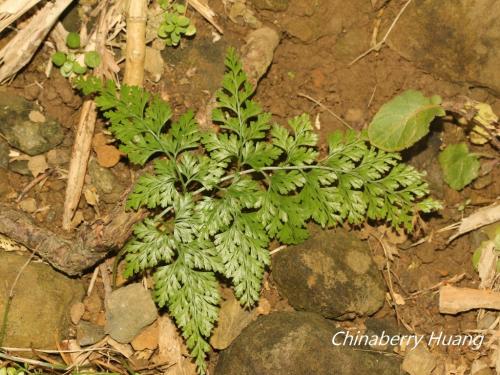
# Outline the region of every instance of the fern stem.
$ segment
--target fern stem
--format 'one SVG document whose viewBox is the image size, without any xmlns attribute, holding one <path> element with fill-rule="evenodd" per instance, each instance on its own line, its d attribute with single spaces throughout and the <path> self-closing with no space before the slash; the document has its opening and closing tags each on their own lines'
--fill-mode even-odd
<svg viewBox="0 0 500 375">
<path fill-rule="evenodd" d="M 240 175 L 245 175 L 254 173 L 259 172 L 271 171 L 286 170 L 300 170 L 298 171 L 315 169 L 326 170 L 333 172 L 338 172 L 338 170 L 330 167 L 319 165 L 304 165 L 302 166 L 275 166 L 265 167 L 257 169 L 249 169 L 226 176 L 220 179 L 219 183 L 221 183 L 232 179 Z M 156 220 L 160 219 L 172 210 L 174 206 L 170 206 L 157 215 Z M 194 196 L 202 193 L 210 189 L 202 187 L 192 193 L 193 197 Z"/>
</svg>

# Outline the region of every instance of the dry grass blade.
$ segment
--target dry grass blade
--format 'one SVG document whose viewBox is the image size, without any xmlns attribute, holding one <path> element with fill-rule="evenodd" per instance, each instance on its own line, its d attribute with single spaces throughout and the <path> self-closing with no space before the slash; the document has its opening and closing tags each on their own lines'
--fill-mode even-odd
<svg viewBox="0 0 500 375">
<path fill-rule="evenodd" d="M 34 15 L 26 25 L 0 52 L 0 84 L 9 80 L 30 61 L 42 42 L 61 14 L 73 0 L 56 0 L 54 3 L 50 2 Z"/>
<path fill-rule="evenodd" d="M 466 233 L 484 226 L 490 224 L 500 221 L 500 204 L 497 203 L 481 209 L 472 214 L 466 218 L 463 219 L 459 222 L 440 229 L 438 232 L 442 232 L 450 230 L 457 229 L 457 232 L 448 239 L 448 244 L 456 238 Z"/>
<path fill-rule="evenodd" d="M 400 18 L 404 12 L 411 2 L 413 0 L 408 0 L 402 7 L 397 15 L 391 24 L 389 28 L 384 36 L 381 41 L 377 43 L 357 57 L 347 65 L 351 66 L 373 51 L 379 51 L 381 47 L 385 44 L 390 34 Z"/>
<path fill-rule="evenodd" d="M 302 93 L 298 93 L 297 96 L 305 98 L 313 102 L 325 110 L 345 126 L 350 129 L 353 129 L 353 127 L 334 112 L 318 100 L 313 98 L 310 96 Z"/>
<path fill-rule="evenodd" d="M 0 4 L 0 33 L 7 27 L 19 18 L 35 5 L 42 0 L 7 0 Z"/>
<path fill-rule="evenodd" d="M 223 33 L 223 29 L 219 26 L 215 20 L 215 13 L 207 4 L 200 0 L 189 0 L 188 3 L 198 12 L 211 24 L 216 28 L 218 32 L 222 34 Z"/>
</svg>

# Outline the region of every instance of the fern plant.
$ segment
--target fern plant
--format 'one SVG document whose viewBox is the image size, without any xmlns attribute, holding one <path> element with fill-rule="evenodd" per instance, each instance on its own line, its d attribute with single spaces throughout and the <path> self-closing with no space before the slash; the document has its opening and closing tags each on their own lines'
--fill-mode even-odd
<svg viewBox="0 0 500 375">
<path fill-rule="evenodd" d="M 399 154 L 382 151 L 368 145 L 365 134 L 335 132 L 329 138 L 327 155 L 320 155 L 317 145 L 318 137 L 314 132 L 308 114 L 292 118 L 286 127 L 271 123 L 271 116 L 252 100 L 253 88 L 248 82 L 235 50 L 230 49 L 225 60 L 226 70 L 221 88 L 217 94 L 218 107 L 213 111 L 213 122 L 219 125 L 218 131 L 202 132 L 197 126 L 192 112 L 185 113 L 176 121 L 171 120 L 172 112 L 168 104 L 137 87 L 123 86 L 119 91 L 113 83 L 103 84 L 96 80 L 81 81 L 80 86 L 86 94 L 95 93 L 97 105 L 109 121 L 111 130 L 132 163 L 143 165 L 154 157 L 154 171 L 140 176 L 128 200 L 128 208 L 147 207 L 153 214 L 135 227 L 134 236 L 126 246 L 127 277 L 148 270 L 154 271 L 155 299 L 160 307 L 166 306 L 180 329 L 201 373 L 206 372 L 205 357 L 210 348 L 208 339 L 217 320 L 220 298 L 218 277 L 222 276 L 232 283 L 236 296 L 245 307 L 258 302 L 264 271 L 270 262 L 268 247 L 271 239 L 286 244 L 298 244 L 307 238 L 306 222 L 313 220 L 325 228 L 345 222 L 358 225 L 367 219 L 388 221 L 393 227 L 412 231 L 412 221 L 417 211 L 428 212 L 439 207 L 438 202 L 426 197 L 429 187 L 422 179 L 422 175 L 412 167 L 401 163 Z"/>
</svg>

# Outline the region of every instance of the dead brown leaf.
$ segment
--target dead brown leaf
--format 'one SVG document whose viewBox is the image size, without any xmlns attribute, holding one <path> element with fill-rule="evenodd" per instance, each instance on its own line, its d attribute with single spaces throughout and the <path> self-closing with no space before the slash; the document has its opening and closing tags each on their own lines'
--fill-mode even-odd
<svg viewBox="0 0 500 375">
<path fill-rule="evenodd" d="M 94 186 L 90 186 L 85 189 L 84 194 L 85 199 L 88 204 L 94 207 L 98 206 L 99 202 L 99 196 L 97 190 Z"/>
<path fill-rule="evenodd" d="M 38 175 L 43 173 L 48 169 L 48 165 L 46 159 L 44 155 L 35 155 L 37 156 L 30 157 L 28 161 L 28 168 L 34 177 L 37 177 Z"/>
<path fill-rule="evenodd" d="M 156 357 L 156 362 L 161 363 L 166 363 L 171 365 L 165 373 L 168 375 L 196 375 L 196 366 L 190 359 L 185 358 L 183 354 L 187 352 L 184 342 L 172 320 L 168 316 L 164 315 L 158 319 L 159 328 L 158 349 L 158 354 Z"/>
<path fill-rule="evenodd" d="M 241 332 L 258 314 L 256 309 L 250 311 L 244 310 L 232 293 L 231 293 L 225 301 L 221 305 L 219 316 L 218 324 L 214 331 L 210 341 L 211 345 L 216 349 L 220 349 L 221 350 L 227 348 Z"/>
</svg>

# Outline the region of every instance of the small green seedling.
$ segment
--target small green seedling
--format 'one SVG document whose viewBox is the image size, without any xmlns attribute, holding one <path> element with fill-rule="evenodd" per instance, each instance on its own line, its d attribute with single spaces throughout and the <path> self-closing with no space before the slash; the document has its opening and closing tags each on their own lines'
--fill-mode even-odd
<svg viewBox="0 0 500 375">
<path fill-rule="evenodd" d="M 17 368 L 11 367 L 3 367 L 1 368 L 0 369 L 0 375 L 24 375 L 25 373 L 24 371 L 16 369 Z"/>
<path fill-rule="evenodd" d="M 59 50 L 52 55 L 52 63 L 57 66 L 64 77 L 70 77 L 72 74 L 77 75 L 84 75 L 89 69 L 93 69 L 100 65 L 101 59 L 100 54 L 95 51 L 91 51 L 83 53 L 79 52 L 81 42 L 79 34 L 71 31 L 66 38 L 66 45 L 71 49 L 76 51 L 74 52 L 65 53 Z M 83 54 L 83 65 L 79 62 L 79 58 Z"/>
<path fill-rule="evenodd" d="M 164 0 L 159 2 L 160 6 L 165 10 L 164 18 L 158 29 L 158 36 L 163 39 L 168 46 L 177 46 L 180 42 L 182 35 L 187 36 L 191 36 L 196 33 L 196 29 L 189 18 L 185 16 L 186 6 L 182 4 L 171 3 L 169 0 Z"/>
</svg>

